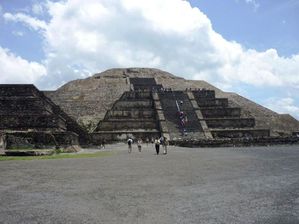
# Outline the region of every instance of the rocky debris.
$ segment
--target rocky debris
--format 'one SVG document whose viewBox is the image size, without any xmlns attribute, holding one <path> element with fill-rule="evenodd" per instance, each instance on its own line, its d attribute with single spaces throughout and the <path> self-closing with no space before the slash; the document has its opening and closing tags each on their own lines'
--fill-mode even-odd
<svg viewBox="0 0 299 224">
<path fill-rule="evenodd" d="M 185 139 L 170 141 L 170 144 L 182 147 L 188 147 L 192 148 L 197 147 L 238 147 L 257 146 L 261 146 L 282 145 L 288 145 L 299 144 L 299 137 L 293 136 L 290 136 L 286 137 L 272 137 L 250 138 L 234 138 L 216 139 L 210 140 L 212 139 Z"/>
</svg>

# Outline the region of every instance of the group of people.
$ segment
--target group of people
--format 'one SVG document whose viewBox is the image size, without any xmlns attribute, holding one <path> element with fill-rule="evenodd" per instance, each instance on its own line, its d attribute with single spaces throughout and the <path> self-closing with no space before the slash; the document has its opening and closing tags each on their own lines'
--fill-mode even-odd
<svg viewBox="0 0 299 224">
<path fill-rule="evenodd" d="M 169 142 L 167 138 L 163 136 L 159 137 L 161 138 L 157 137 L 155 138 L 157 139 L 152 139 L 151 143 L 152 142 L 154 144 L 157 156 L 160 152 L 160 144 L 163 148 L 163 154 L 166 155 L 167 153 L 167 148 L 169 144 Z M 133 140 L 134 139 L 130 138 L 127 140 L 128 148 L 128 152 L 131 153 L 132 151 Z M 140 137 L 137 141 L 137 143 L 138 151 L 141 152 L 142 148 L 142 144 L 143 142 L 141 138 Z M 147 145 L 149 143 L 149 139 L 147 137 L 146 141 Z"/>
</svg>

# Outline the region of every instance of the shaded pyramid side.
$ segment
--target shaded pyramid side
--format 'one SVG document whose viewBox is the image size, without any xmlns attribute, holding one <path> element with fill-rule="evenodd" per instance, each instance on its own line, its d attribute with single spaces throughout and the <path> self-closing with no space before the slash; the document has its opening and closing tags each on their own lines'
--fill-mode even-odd
<svg viewBox="0 0 299 224">
<path fill-rule="evenodd" d="M 0 125 L 0 130 L 5 133 L 9 133 L 21 139 L 31 139 L 32 142 L 47 142 L 54 141 L 54 144 L 61 144 L 65 145 L 74 144 L 78 144 L 78 138 L 82 144 L 83 138 L 88 136 L 83 134 L 83 129 L 56 105 L 33 85 L 0 85 L 0 118 L 1 116 Z"/>
</svg>

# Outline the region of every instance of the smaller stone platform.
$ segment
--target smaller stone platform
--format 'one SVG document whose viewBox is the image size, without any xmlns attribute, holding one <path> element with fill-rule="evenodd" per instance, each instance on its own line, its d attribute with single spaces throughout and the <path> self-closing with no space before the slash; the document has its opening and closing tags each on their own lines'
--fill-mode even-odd
<svg viewBox="0 0 299 224">
<path fill-rule="evenodd" d="M 80 129 L 78 124 L 71 120 L 64 112 L 33 85 L 0 85 L 0 127 L 2 143 L 4 149 L 21 148 L 36 148 L 40 149 L 47 148 L 66 147 L 70 145 L 78 145 L 80 132 L 77 135 L 76 131 Z"/>
</svg>

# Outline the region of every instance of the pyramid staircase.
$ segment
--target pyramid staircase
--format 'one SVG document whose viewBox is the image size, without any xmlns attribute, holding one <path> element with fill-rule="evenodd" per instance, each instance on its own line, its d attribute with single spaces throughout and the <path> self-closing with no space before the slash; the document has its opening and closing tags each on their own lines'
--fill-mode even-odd
<svg viewBox="0 0 299 224">
<path fill-rule="evenodd" d="M 160 101 L 162 110 L 164 115 L 169 134 L 171 140 L 184 139 L 197 139 L 204 138 L 204 133 L 191 102 L 188 97 L 186 93 L 182 91 L 162 90 L 157 93 Z M 180 117 L 180 112 L 183 112 L 184 116 L 187 116 L 186 121 L 183 126 Z"/>
</svg>

